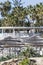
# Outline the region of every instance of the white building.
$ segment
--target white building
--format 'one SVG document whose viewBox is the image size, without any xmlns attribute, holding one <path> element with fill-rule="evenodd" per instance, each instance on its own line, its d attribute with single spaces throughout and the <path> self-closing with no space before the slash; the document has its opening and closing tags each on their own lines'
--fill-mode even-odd
<svg viewBox="0 0 43 65">
<path fill-rule="evenodd" d="M 22 39 L 24 44 L 27 43 L 29 44 L 30 42 L 30 46 L 31 45 L 35 47 L 39 47 L 42 48 L 38 50 L 41 51 L 39 50 L 43 49 L 43 39 L 41 38 L 36 37 L 39 35 L 37 34 L 36 36 L 35 31 L 35 29 L 43 29 L 43 27 L 0 27 L 0 46 L 2 42 L 2 44 L 5 44 L 7 43 L 9 45 L 14 45 L 18 43 L 22 43 L 20 42 L 15 42 L 15 40 L 13 40 L 16 38 L 18 39 L 19 37 L 19 40 Z M 9 37 L 11 37 L 10 40 L 6 39 L 8 40 L 4 40 Z M 4 52 L 6 49 L 6 48 L 4 48 Z M 42 55 L 43 51 L 42 50 L 42 53 L 40 52 Z M 7 49 L 8 51 L 9 49 L 10 48 Z M 14 39 L 12 39 L 12 38 L 14 38 Z M 31 34 L 32 34 L 32 35 L 31 36 Z M 29 38 L 30 38 L 30 39 L 29 40 Z M 13 41 L 13 44 L 12 42 Z M 18 45 L 18 47 L 19 47 L 19 46 Z M 2 53 L 2 52 L 1 51 L 1 53 Z"/>
<path fill-rule="evenodd" d="M 26 29 L 28 28 L 25 27 L 0 27 L 0 40 L 4 39 L 6 37 L 10 36 L 14 38 L 19 37 L 26 37 L 24 36 L 28 37 L 29 37 L 29 36 Z"/>
</svg>

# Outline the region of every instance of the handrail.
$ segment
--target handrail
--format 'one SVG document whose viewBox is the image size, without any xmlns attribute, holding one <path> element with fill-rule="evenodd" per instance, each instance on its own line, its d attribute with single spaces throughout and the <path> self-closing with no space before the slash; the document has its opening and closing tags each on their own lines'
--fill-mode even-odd
<svg viewBox="0 0 43 65">
<path fill-rule="evenodd" d="M 0 27 L 0 29 L 43 29 L 43 25 L 42 27 Z"/>
</svg>

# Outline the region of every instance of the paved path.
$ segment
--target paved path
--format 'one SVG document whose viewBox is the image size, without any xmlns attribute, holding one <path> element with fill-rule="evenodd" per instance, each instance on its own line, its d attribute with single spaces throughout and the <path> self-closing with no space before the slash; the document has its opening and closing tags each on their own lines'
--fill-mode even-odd
<svg viewBox="0 0 43 65">
<path fill-rule="evenodd" d="M 35 60 L 37 65 L 43 65 L 43 57 L 36 57 L 34 58 L 30 58 L 31 60 Z"/>
</svg>

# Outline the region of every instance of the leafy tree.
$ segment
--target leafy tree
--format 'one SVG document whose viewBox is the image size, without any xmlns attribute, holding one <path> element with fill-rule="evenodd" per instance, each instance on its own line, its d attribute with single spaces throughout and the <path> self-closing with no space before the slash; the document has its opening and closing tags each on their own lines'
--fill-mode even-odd
<svg viewBox="0 0 43 65">
<path fill-rule="evenodd" d="M 36 6 L 32 6 L 28 7 L 28 11 L 30 16 L 34 23 L 35 19 L 36 21 L 35 27 L 36 26 L 43 26 L 43 4 L 41 2 L 40 4 L 36 4 Z"/>
<path fill-rule="evenodd" d="M 22 0 L 12 0 L 12 3 L 8 1 L 4 2 L 5 3 L 0 3 L 1 7 L 0 5 L 0 10 L 2 17 L 4 17 L 2 21 L 3 21 L 2 24 L 2 26 L 30 26 L 30 22 L 28 21 L 29 22 L 25 22 L 25 18 L 28 14 L 30 17 L 33 21 L 33 22 L 36 21 L 35 26 L 43 26 L 43 4 L 42 3 L 38 4 L 35 6 L 29 5 L 31 6 L 26 7 L 23 7 L 21 1 Z M 13 4 L 13 8 L 12 6 Z"/>
<path fill-rule="evenodd" d="M 26 24 L 24 20 L 25 17 L 28 13 L 25 7 L 24 9 L 21 2 L 21 0 L 12 0 L 13 2 L 14 7 L 12 7 L 11 2 L 7 1 L 3 3 L 0 4 L 2 6 L 0 8 L 1 14 L 4 18 L 3 21 L 2 26 L 25 26 L 28 25 L 29 27 L 30 23 Z M 25 24 L 26 25 L 24 25 L 24 24 Z"/>
<path fill-rule="evenodd" d="M 7 15 L 11 9 L 11 4 L 8 0 L 7 2 L 1 3 L 0 2 L 1 7 L 0 8 L 1 14 L 4 18 L 5 15 L 6 17 Z"/>
</svg>

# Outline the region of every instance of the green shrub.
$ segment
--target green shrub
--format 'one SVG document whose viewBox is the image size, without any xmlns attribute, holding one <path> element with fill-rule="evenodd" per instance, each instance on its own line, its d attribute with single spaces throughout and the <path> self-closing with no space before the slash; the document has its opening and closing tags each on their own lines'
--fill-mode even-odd
<svg viewBox="0 0 43 65">
<path fill-rule="evenodd" d="M 3 57 L 3 55 L 0 59 L 0 61 L 4 61 L 7 60 L 7 57 Z"/>
<path fill-rule="evenodd" d="M 23 59 L 19 64 L 20 65 L 29 65 L 30 64 L 30 60 L 27 58 Z"/>
</svg>

